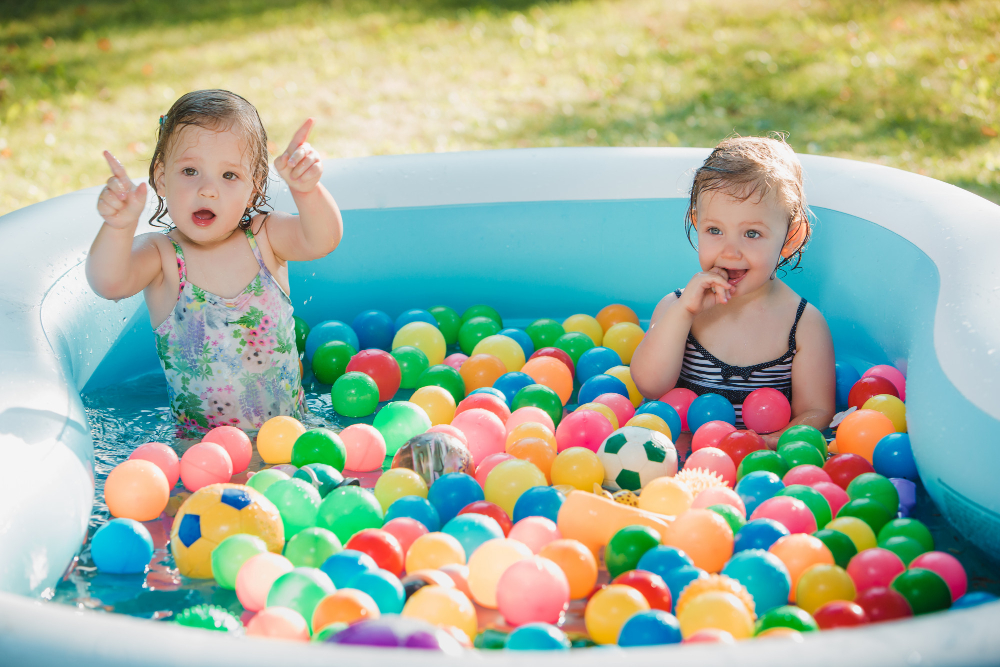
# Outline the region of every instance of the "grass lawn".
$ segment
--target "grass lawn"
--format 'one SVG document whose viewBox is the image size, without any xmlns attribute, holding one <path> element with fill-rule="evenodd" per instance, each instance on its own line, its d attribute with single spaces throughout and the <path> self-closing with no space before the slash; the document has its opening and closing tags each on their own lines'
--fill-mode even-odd
<svg viewBox="0 0 1000 667">
<path fill-rule="evenodd" d="M 134 178 L 146 173 L 158 118 L 183 91 L 220 86 L 242 94 L 258 107 L 277 151 L 307 115 L 318 119 L 311 141 L 328 157 L 537 146 L 712 146 L 727 135 L 786 131 L 795 150 L 872 161 L 949 181 L 1000 203 L 1000 4 L 993 0 L 920 1 L 872 0 L 638 0 L 536 3 L 516 0 L 468 3 L 439 0 L 354 1 L 274 0 L 83 0 L 77 2 L 0 0 L 0 214 L 73 190 L 102 183 L 109 175 L 100 151 L 106 147 L 120 157 Z"/>
</svg>

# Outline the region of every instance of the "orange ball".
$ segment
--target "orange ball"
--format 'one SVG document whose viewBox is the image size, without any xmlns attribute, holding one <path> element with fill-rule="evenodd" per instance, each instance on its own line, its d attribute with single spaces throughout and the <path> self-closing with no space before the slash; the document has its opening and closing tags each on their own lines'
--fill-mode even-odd
<svg viewBox="0 0 1000 667">
<path fill-rule="evenodd" d="M 459 372 L 465 384 L 466 395 L 477 389 L 485 387 L 492 387 L 495 381 L 507 372 L 507 368 L 501 359 L 491 354 L 474 354 L 461 365 Z"/>
<path fill-rule="evenodd" d="M 592 551 L 576 539 L 557 539 L 547 544 L 540 550 L 538 555 L 554 562 L 565 574 L 569 582 L 571 599 L 582 599 L 588 597 L 593 591 L 598 579 L 598 564 Z"/>
<path fill-rule="evenodd" d="M 707 509 L 691 509 L 676 517 L 670 527 L 662 544 L 675 547 L 685 552 L 693 561 L 696 566 L 711 573 L 718 573 L 733 554 L 734 536 L 729 524 L 717 513 Z"/>
<path fill-rule="evenodd" d="M 821 540 L 811 535 L 803 533 L 796 533 L 779 538 L 768 550 L 782 561 L 789 572 L 791 579 L 791 587 L 789 595 L 789 601 L 794 603 L 798 583 L 801 576 L 811 566 L 819 564 L 833 565 L 835 562 L 831 552 Z"/>
<path fill-rule="evenodd" d="M 520 439 L 507 449 L 507 453 L 519 459 L 531 462 L 545 475 L 547 484 L 551 484 L 551 468 L 556 456 L 556 452 L 547 441 L 537 438 L 529 437 Z"/>
<path fill-rule="evenodd" d="M 605 307 L 597 314 L 596 318 L 605 333 L 614 325 L 623 322 L 629 322 L 637 325 L 641 324 L 637 315 L 631 308 L 621 304 L 612 304 Z"/>
<path fill-rule="evenodd" d="M 573 378 L 572 374 L 565 364 L 554 357 L 540 356 L 528 360 L 520 371 L 527 374 L 539 384 L 545 385 L 557 393 L 563 405 L 566 405 L 573 391 Z"/>
<path fill-rule="evenodd" d="M 557 441 L 553 431 L 546 426 L 536 422 L 526 422 L 517 426 L 509 432 L 506 439 L 505 448 L 508 453 L 513 445 L 520 440 L 526 438 L 535 438 L 543 440 L 551 446 L 554 453 L 558 450 Z"/>
<path fill-rule="evenodd" d="M 142 522 L 157 519 L 167 506 L 170 491 L 167 479 L 162 470 L 152 462 L 140 459 L 130 459 L 116 466 L 107 477 L 104 491 L 106 503 L 111 514 L 118 518 L 127 518 Z"/>
<path fill-rule="evenodd" d="M 440 627 L 454 627 L 467 635 L 470 642 L 476 636 L 478 629 L 478 619 L 475 607 L 466 595 L 454 588 L 431 585 L 417 590 L 407 601 L 401 613 L 402 616 L 424 620 Z"/>
<path fill-rule="evenodd" d="M 464 565 L 466 561 L 466 555 L 464 549 L 459 541 L 449 534 L 437 532 L 423 534 L 413 542 L 407 552 L 405 564 L 407 572 L 414 572 L 425 569 L 434 570 L 447 565 Z"/>
<path fill-rule="evenodd" d="M 379 608 L 371 596 L 364 592 L 353 589 L 340 589 L 323 598 L 314 609 L 312 617 L 312 626 L 314 634 L 332 623 L 344 623 L 349 625 L 364 620 L 370 620 L 379 618 L 380 614 Z"/>
<path fill-rule="evenodd" d="M 889 418 L 880 412 L 869 409 L 860 409 L 843 419 L 837 430 L 837 443 L 840 454 L 858 454 L 872 464 L 875 446 L 885 436 L 896 432 L 895 426 Z"/>
</svg>

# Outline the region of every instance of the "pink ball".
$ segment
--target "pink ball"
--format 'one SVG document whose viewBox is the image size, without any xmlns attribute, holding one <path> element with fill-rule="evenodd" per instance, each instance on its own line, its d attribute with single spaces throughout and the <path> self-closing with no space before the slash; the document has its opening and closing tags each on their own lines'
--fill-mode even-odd
<svg viewBox="0 0 1000 667">
<path fill-rule="evenodd" d="M 793 468 L 786 473 L 782 480 L 786 487 L 794 484 L 809 485 L 818 482 L 825 482 L 832 483 L 830 476 L 820 467 L 810 464 L 802 464 Z"/>
<path fill-rule="evenodd" d="M 681 420 L 682 427 L 682 431 L 688 431 L 687 412 L 690 405 L 697 397 L 696 393 L 688 389 L 680 388 L 676 388 L 669 391 L 657 400 L 666 403 L 676 410 Z"/>
<path fill-rule="evenodd" d="M 465 447 L 468 448 L 468 439 L 464 433 L 450 424 L 441 424 L 430 427 L 427 432 L 439 432 L 451 435 L 460 440 Z"/>
<path fill-rule="evenodd" d="M 244 562 L 237 573 L 235 589 L 238 599 L 244 608 L 251 611 L 258 611 L 265 608 L 268 594 L 275 580 L 295 567 L 286 557 L 268 552 L 253 556 Z"/>
<path fill-rule="evenodd" d="M 561 534 L 556 525 L 551 519 L 539 516 L 529 516 L 517 522 L 506 537 L 519 541 L 529 547 L 534 554 L 538 554 L 542 548 L 550 542 L 562 538 Z"/>
<path fill-rule="evenodd" d="M 899 394 L 899 399 L 905 402 L 905 386 L 906 382 L 905 377 L 902 372 L 892 366 L 886 365 L 876 365 L 867 370 L 861 377 L 881 377 L 890 381 L 896 388 Z"/>
<path fill-rule="evenodd" d="M 233 463 L 227 451 L 220 445 L 208 442 L 202 442 L 191 447 L 182 455 L 180 462 L 180 477 L 186 490 L 193 492 L 211 484 L 228 482 L 233 475 Z"/>
<path fill-rule="evenodd" d="M 791 415 L 791 406 L 786 396 L 781 392 L 773 388 L 762 388 L 753 391 L 747 396 L 742 405 L 742 419 L 747 428 L 763 434 L 776 432 L 788 425 Z"/>
<path fill-rule="evenodd" d="M 691 451 L 694 452 L 705 447 L 712 447 L 717 448 L 722 439 L 729 434 L 737 430 L 735 426 L 726 422 L 717 420 L 715 421 L 710 421 L 702 425 L 692 437 Z"/>
<path fill-rule="evenodd" d="M 224 448 L 231 457 L 234 474 L 244 472 L 250 464 L 253 452 L 250 438 L 241 429 L 230 426 L 219 426 L 208 432 L 201 442 L 210 442 L 218 444 Z"/>
<path fill-rule="evenodd" d="M 485 457 L 482 462 L 477 465 L 475 477 L 476 481 L 484 488 L 488 476 L 498 464 L 515 458 L 513 455 L 505 453 L 496 453 Z"/>
<path fill-rule="evenodd" d="M 746 519 L 746 507 L 741 497 L 733 490 L 729 488 L 713 487 L 701 491 L 695 498 L 691 506 L 692 509 L 707 509 L 714 505 L 723 504 L 729 505 L 736 509 Z"/>
<path fill-rule="evenodd" d="M 167 445 L 156 442 L 152 442 L 141 445 L 130 454 L 129 459 L 137 459 L 149 461 L 158 467 L 164 473 L 170 489 L 173 489 L 180 477 L 180 461 L 175 451 Z"/>
<path fill-rule="evenodd" d="M 777 496 L 766 500 L 757 507 L 751 515 L 750 520 L 766 518 L 774 520 L 783 525 L 792 533 L 802 533 L 811 534 L 817 530 L 816 518 L 806 504 L 799 499 L 787 496 Z"/>
<path fill-rule="evenodd" d="M 492 412 L 479 408 L 473 408 L 455 416 L 451 424 L 465 434 L 469 444 L 469 450 L 477 467 L 488 455 L 505 452 L 506 431 L 503 422 Z"/>
<path fill-rule="evenodd" d="M 905 571 L 906 567 L 901 559 L 894 553 L 885 549 L 875 547 L 860 552 L 851 559 L 846 570 L 853 581 L 858 594 L 875 587 L 889 587 L 895 577 Z"/>
<path fill-rule="evenodd" d="M 682 469 L 692 469 L 701 468 L 718 474 L 730 487 L 734 487 L 736 483 L 736 466 L 732 459 L 727 453 L 716 447 L 707 446 L 690 453 Z"/>
<path fill-rule="evenodd" d="M 909 570 L 918 568 L 931 570 L 941 576 L 947 584 L 951 593 L 952 602 L 966 594 L 968 585 L 967 573 L 961 563 L 952 555 L 938 551 L 923 553 L 909 564 Z"/>
<path fill-rule="evenodd" d="M 806 485 L 822 494 L 829 504 L 831 508 L 832 515 L 835 517 L 839 511 L 850 499 L 845 490 L 833 482 L 818 481 Z"/>
<path fill-rule="evenodd" d="M 420 522 L 414 519 L 407 517 L 397 517 L 387 522 L 383 525 L 382 530 L 394 536 L 400 544 L 404 558 L 413 542 L 421 536 L 429 532 L 427 528 Z"/>
<path fill-rule="evenodd" d="M 608 393 L 598 396 L 592 402 L 604 405 L 611 409 L 615 414 L 620 427 L 625 425 L 635 414 L 635 408 L 627 397 L 617 393 Z"/>
<path fill-rule="evenodd" d="M 499 398 L 491 394 L 485 393 L 471 394 L 464 399 L 458 404 L 455 414 L 456 416 L 468 410 L 477 408 L 484 409 L 491 412 L 499 418 L 501 423 L 505 423 L 511 416 L 511 411 L 505 402 Z"/>
<path fill-rule="evenodd" d="M 457 371 L 461 369 L 462 364 L 470 357 L 462 353 L 454 353 L 444 358 L 443 363 L 453 368 Z"/>
<path fill-rule="evenodd" d="M 255 636 L 294 641 L 308 642 L 310 637 L 308 624 L 299 612 L 286 607 L 274 606 L 262 610 L 252 617 L 246 627 L 245 634 L 249 636 Z"/>
<path fill-rule="evenodd" d="M 538 622 L 557 624 L 569 604 L 570 596 L 568 579 L 562 569 L 551 560 L 538 556 L 519 561 L 508 567 L 499 578 L 496 596 L 499 610 L 508 623 L 515 627 L 529 623 Z"/>
<path fill-rule="evenodd" d="M 598 412 L 591 410 L 577 410 L 566 417 L 561 421 L 555 432 L 558 452 L 562 452 L 571 447 L 582 447 L 596 452 L 603 442 L 614 430 L 612 425 L 608 418 Z"/>
<path fill-rule="evenodd" d="M 735 644 L 736 642 L 732 634 L 727 631 L 715 628 L 704 628 L 692 634 L 683 640 L 684 644 L 697 643 L 706 643 Z"/>
<path fill-rule="evenodd" d="M 510 434 L 512 430 L 522 423 L 531 422 L 539 423 L 545 426 L 554 433 L 556 429 L 556 427 L 551 417 L 542 409 L 532 406 L 527 406 L 515 410 L 505 424 L 506 431 L 505 436 Z"/>
<path fill-rule="evenodd" d="M 453 564 L 449 564 L 439 568 L 441 572 L 447 574 L 454 584 L 456 588 L 472 600 L 473 598 L 468 581 L 469 573 L 469 569 L 467 565 Z"/>
<path fill-rule="evenodd" d="M 380 431 L 368 424 L 353 424 L 342 430 L 339 435 L 345 446 L 346 455 L 345 460 L 345 469 L 364 472 L 378 470 L 383 464 L 386 454 L 386 444 L 383 436 Z"/>
</svg>

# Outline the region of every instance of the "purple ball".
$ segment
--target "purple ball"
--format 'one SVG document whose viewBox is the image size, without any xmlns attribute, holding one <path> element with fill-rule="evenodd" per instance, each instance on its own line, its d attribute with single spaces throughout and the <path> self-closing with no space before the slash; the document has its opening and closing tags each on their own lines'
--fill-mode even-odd
<svg viewBox="0 0 1000 667">
<path fill-rule="evenodd" d="M 461 653 L 463 649 L 456 639 L 443 630 L 425 621 L 393 615 L 388 615 L 373 620 L 363 621 L 350 626 L 328 639 L 328 643 L 382 647 L 401 647 L 441 651 L 453 655 Z"/>
<path fill-rule="evenodd" d="M 890 478 L 890 481 L 896 489 L 899 497 L 899 513 L 901 517 L 908 517 L 910 513 L 916 504 L 916 484 L 912 481 L 900 478 Z"/>
</svg>

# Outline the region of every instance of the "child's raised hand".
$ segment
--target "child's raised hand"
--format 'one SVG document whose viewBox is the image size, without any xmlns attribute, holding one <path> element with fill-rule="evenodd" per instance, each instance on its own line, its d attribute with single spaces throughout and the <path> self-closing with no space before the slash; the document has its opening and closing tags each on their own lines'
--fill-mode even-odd
<svg viewBox="0 0 1000 667">
<path fill-rule="evenodd" d="M 104 156 L 111 169 L 112 173 L 100 195 L 97 205 L 97 209 L 107 225 L 113 228 L 122 229 L 134 228 L 137 224 L 141 213 L 146 203 L 147 185 L 144 181 L 135 187 L 122 164 L 109 151 L 104 151 Z"/>
<path fill-rule="evenodd" d="M 296 132 L 285 151 L 274 160 L 275 167 L 292 192 L 304 193 L 312 191 L 319 182 L 322 175 L 322 163 L 318 152 L 306 141 L 309 133 L 314 123 L 314 119 L 308 118 Z"/>
<path fill-rule="evenodd" d="M 696 315 L 716 305 L 727 303 L 731 295 L 732 287 L 727 281 L 727 276 L 725 270 L 720 268 L 714 268 L 709 271 L 696 273 L 682 293 L 678 300 L 688 311 L 692 316 Z"/>
</svg>

